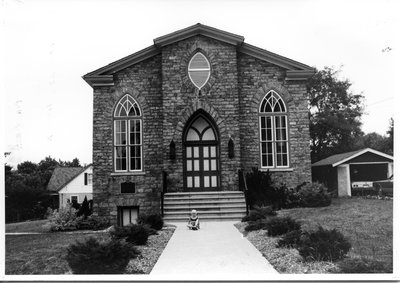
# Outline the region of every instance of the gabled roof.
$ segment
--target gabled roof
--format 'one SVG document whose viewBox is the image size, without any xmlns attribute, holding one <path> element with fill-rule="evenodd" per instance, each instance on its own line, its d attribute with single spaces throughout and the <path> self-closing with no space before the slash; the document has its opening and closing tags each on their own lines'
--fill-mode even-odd
<svg viewBox="0 0 400 283">
<path fill-rule="evenodd" d="M 277 65 L 287 69 L 286 80 L 303 80 L 309 78 L 315 73 L 315 69 L 309 66 L 296 61 L 254 46 L 244 42 L 244 37 L 198 23 L 194 25 L 154 39 L 154 44 L 146 48 L 107 65 L 83 76 L 83 78 L 90 86 L 109 86 L 114 84 L 113 78 L 113 74 L 130 66 L 152 57 L 160 53 L 163 47 L 188 38 L 198 35 L 202 35 L 211 38 L 233 45 L 237 47 L 237 51 Z"/>
<path fill-rule="evenodd" d="M 74 179 L 82 173 L 88 168 L 92 165 L 90 164 L 85 167 L 56 167 L 54 170 L 47 187 L 47 190 L 57 192 L 59 191 Z"/>
<path fill-rule="evenodd" d="M 321 160 L 313 164 L 312 163 L 312 167 L 321 166 L 327 166 L 332 165 L 330 166 L 335 167 L 361 155 L 368 152 L 393 160 L 393 156 L 386 154 L 370 148 L 366 148 L 364 149 L 357 150 L 355 151 L 349 152 L 333 155 L 331 156 Z"/>
</svg>

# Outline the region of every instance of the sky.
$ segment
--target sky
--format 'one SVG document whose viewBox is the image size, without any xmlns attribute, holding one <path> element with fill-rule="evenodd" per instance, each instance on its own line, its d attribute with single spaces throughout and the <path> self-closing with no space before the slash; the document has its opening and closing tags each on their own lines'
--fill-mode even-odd
<svg viewBox="0 0 400 283">
<path fill-rule="evenodd" d="M 341 70 L 340 77 L 349 79 L 352 83 L 351 92 L 365 95 L 365 114 L 362 118 L 364 133 L 376 132 L 385 135 L 389 125 L 389 119 L 395 115 L 395 94 L 399 87 L 395 85 L 395 62 L 398 58 L 399 43 L 396 37 L 400 26 L 396 12 L 400 11 L 400 1 L 322 1 L 318 0 L 240 1 L 207 0 L 197 1 L 186 0 L 162 1 L 78 1 L 0 0 L 1 38 L 0 85 L 1 101 L 2 146 L 5 152 L 12 152 L 4 161 L 13 166 L 25 160 L 37 162 L 48 156 L 63 160 L 71 160 L 77 156 L 83 165 L 92 162 L 92 89 L 81 77 L 85 74 L 153 44 L 153 39 L 200 22 L 213 27 L 244 36 L 245 42 L 320 69 L 326 66 Z"/>
</svg>

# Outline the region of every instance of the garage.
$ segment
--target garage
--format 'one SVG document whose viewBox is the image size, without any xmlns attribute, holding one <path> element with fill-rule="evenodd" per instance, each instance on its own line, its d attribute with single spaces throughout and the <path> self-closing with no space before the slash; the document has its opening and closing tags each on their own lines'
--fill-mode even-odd
<svg viewBox="0 0 400 283">
<path fill-rule="evenodd" d="M 368 148 L 355 151 L 333 155 L 329 157 L 312 164 L 312 180 L 315 182 L 319 182 L 325 184 L 331 192 L 337 193 L 339 197 L 356 195 L 367 192 L 372 191 L 372 183 L 375 181 L 387 179 L 393 175 L 393 156 Z"/>
</svg>

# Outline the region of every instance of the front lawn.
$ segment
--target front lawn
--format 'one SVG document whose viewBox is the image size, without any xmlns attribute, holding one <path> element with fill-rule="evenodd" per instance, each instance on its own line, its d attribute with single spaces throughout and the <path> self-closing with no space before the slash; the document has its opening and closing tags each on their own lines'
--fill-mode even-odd
<svg viewBox="0 0 400 283">
<path fill-rule="evenodd" d="M 99 240 L 109 238 L 109 234 L 105 232 L 91 233 L 83 233 L 78 231 L 71 233 L 61 232 L 36 235 L 6 235 L 6 251 L 5 274 L 70 274 L 69 267 L 65 259 L 67 246 L 76 241 L 82 241 L 86 238 L 91 236 Z M 133 273 L 137 272 L 149 274 L 168 242 L 174 231 L 171 228 L 158 231 L 158 235 L 149 236 L 148 243 L 144 246 L 137 246 L 142 253 L 138 259 L 131 260 L 126 270 L 126 273 Z"/>
<path fill-rule="evenodd" d="M 44 220 L 40 220 L 28 221 L 24 222 L 10 223 L 5 225 L 6 230 L 5 228 L 6 233 L 19 233 L 23 232 L 24 233 L 31 232 L 36 233 L 34 232 L 41 233 L 47 232 L 49 231 L 48 227 L 45 227 L 49 220 L 45 219 Z"/>
<path fill-rule="evenodd" d="M 289 216 L 301 222 L 303 230 L 315 230 L 320 224 L 323 228 L 330 229 L 335 228 L 341 232 L 350 240 L 352 247 L 348 255 L 350 258 L 357 258 L 364 257 L 381 261 L 385 266 L 385 270 L 392 270 L 393 260 L 393 200 L 387 200 L 368 199 L 358 198 L 351 198 L 347 199 L 342 198 L 338 199 L 333 199 L 331 205 L 327 207 L 313 208 L 297 208 L 278 211 L 278 216 Z M 279 237 L 267 237 L 266 231 L 261 230 L 248 233 L 247 238 L 267 259 L 280 273 L 322 273 L 339 272 L 336 263 L 326 262 L 304 262 L 296 249 L 289 249 L 275 248 Z M 243 231 L 246 224 L 240 222 L 237 226 L 239 230 Z"/>
</svg>

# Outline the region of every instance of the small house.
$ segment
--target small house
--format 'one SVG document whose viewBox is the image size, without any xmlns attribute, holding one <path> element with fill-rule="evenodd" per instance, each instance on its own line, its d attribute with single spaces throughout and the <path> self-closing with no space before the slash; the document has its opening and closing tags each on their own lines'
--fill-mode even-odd
<svg viewBox="0 0 400 283">
<path fill-rule="evenodd" d="M 52 192 L 57 193 L 59 197 L 59 207 L 61 208 L 66 207 L 68 203 L 73 203 L 75 202 L 79 204 L 83 202 L 84 198 L 87 197 L 87 201 L 92 200 L 93 196 L 93 189 L 92 180 L 93 172 L 92 165 L 89 165 L 85 167 L 59 167 L 55 168 L 48 184 L 47 189 Z"/>
</svg>

